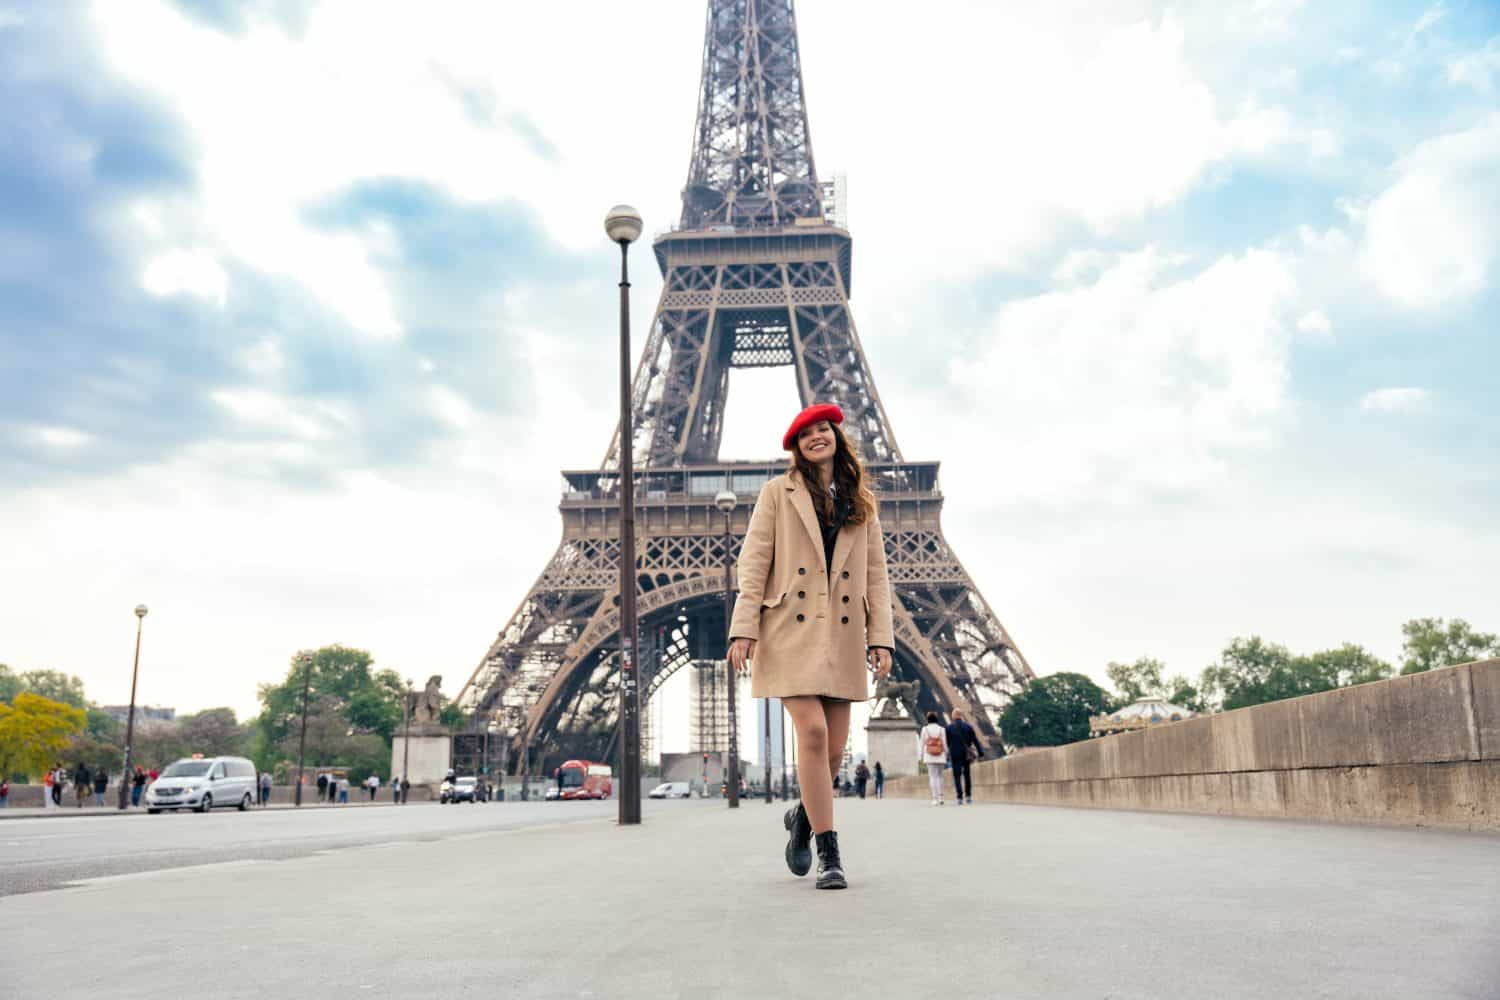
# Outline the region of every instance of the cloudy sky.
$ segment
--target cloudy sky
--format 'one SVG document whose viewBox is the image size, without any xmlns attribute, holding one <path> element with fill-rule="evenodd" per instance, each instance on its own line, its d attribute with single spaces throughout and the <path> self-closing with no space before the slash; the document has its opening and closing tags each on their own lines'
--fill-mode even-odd
<svg viewBox="0 0 1500 1000">
<path fill-rule="evenodd" d="M 0 662 L 76 672 L 100 702 L 127 698 L 135 603 L 150 604 L 140 692 L 144 702 L 255 711 L 255 684 L 282 675 L 295 649 L 342 641 L 415 678 L 440 672 L 455 693 L 558 543 L 559 471 L 598 465 L 615 419 L 615 277 L 600 218 L 611 203 L 633 201 L 654 232 L 674 223 L 689 154 L 702 42 L 702 2 L 453 5 L 139 2 L 0 3 Z M 1234 636 L 1253 633 L 1306 650 L 1353 641 L 1395 658 L 1403 619 L 1440 614 L 1500 628 L 1500 338 L 1500 10 L 1491 3 L 1132 2 L 902 3 L 804 0 L 797 10 L 819 172 L 847 174 L 859 329 L 905 457 L 942 462 L 946 535 L 1038 671 L 1084 670 L 1147 654 L 1195 674 Z M 788 369 L 733 379 L 726 458 L 772 457 L 795 399 Z M 637 254 L 635 324 L 644 330 L 660 283 L 646 254 Z"/>
</svg>

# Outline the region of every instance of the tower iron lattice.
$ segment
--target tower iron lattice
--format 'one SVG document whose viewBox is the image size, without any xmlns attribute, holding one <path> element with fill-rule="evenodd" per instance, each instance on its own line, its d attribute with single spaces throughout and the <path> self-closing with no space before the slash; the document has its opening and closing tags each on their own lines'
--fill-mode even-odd
<svg viewBox="0 0 1500 1000">
<path fill-rule="evenodd" d="M 731 368 L 792 367 L 801 402 L 837 402 L 878 494 L 893 595 L 896 642 L 894 678 L 922 682 L 913 712 L 967 708 L 984 743 L 996 741 L 998 714 L 1034 673 L 943 537 L 937 463 L 905 461 L 880 399 L 850 309 L 852 238 L 826 218 L 812 152 L 792 0 L 709 0 L 699 106 L 680 225 L 652 243 L 665 282 L 632 384 L 641 699 L 644 706 L 668 677 L 694 661 L 722 658 L 727 641 L 723 607 L 724 531 L 713 497 L 727 487 L 742 499 L 729 520 L 736 552 L 761 484 L 785 470 L 784 462 L 721 462 L 718 457 Z M 618 735 L 619 426 L 598 469 L 563 472 L 563 536 L 557 551 L 488 649 L 458 696 L 476 727 L 493 723 L 515 743 L 504 759 L 540 770 L 568 757 L 611 760 Z"/>
</svg>

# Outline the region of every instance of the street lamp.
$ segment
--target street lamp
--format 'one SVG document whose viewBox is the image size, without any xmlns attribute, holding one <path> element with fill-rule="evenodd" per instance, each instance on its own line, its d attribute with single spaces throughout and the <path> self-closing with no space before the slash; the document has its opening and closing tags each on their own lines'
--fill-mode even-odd
<svg viewBox="0 0 1500 1000">
<path fill-rule="evenodd" d="M 411 733 L 410 731 L 411 713 L 414 701 L 414 683 L 412 678 L 406 678 L 407 689 L 404 701 L 404 712 L 403 757 L 401 781 L 402 793 L 400 797 L 401 804 L 406 804 L 406 788 L 409 781 L 409 750 Z"/>
<path fill-rule="evenodd" d="M 636 657 L 637 622 L 636 607 L 636 555 L 634 525 L 632 441 L 633 434 L 630 383 L 630 355 L 628 247 L 642 232 L 642 217 L 632 206 L 620 204 L 613 207 L 606 215 L 605 229 L 609 239 L 621 248 L 620 307 L 620 516 L 620 635 L 621 697 L 620 721 L 623 731 L 620 774 L 622 787 L 617 822 L 624 824 L 640 824 L 640 739 L 639 696 Z"/>
<path fill-rule="evenodd" d="M 728 680 L 729 765 L 728 774 L 728 808 L 739 808 L 738 786 L 739 782 L 736 690 L 738 685 L 738 676 L 731 663 L 726 660 Z M 733 612 L 733 594 L 731 582 L 731 564 L 732 550 L 731 517 L 738 501 L 736 494 L 729 490 L 722 490 L 715 496 L 715 505 L 724 515 L 724 608 L 726 628 L 726 645 Z"/>
<path fill-rule="evenodd" d="M 298 661 L 303 667 L 304 681 L 301 700 L 301 719 L 299 743 L 299 753 L 297 779 L 294 791 L 294 801 L 296 808 L 302 805 L 307 715 L 312 659 L 311 655 L 305 651 L 298 654 Z"/>
<path fill-rule="evenodd" d="M 124 811 L 127 807 L 127 800 L 131 777 L 133 730 L 139 659 L 143 621 L 148 612 L 148 608 L 144 604 L 140 604 L 133 610 L 138 620 L 138 625 L 132 674 L 132 683 L 127 722 L 127 731 L 124 750 L 124 769 L 119 787 L 118 808 Z"/>
</svg>

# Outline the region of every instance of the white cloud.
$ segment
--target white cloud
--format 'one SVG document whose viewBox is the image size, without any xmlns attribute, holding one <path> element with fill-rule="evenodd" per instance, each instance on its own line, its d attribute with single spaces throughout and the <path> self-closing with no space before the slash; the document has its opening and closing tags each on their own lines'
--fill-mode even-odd
<svg viewBox="0 0 1500 1000">
<path fill-rule="evenodd" d="M 1495 79 L 1500 73 L 1500 37 L 1490 40 L 1483 48 L 1452 58 L 1447 65 L 1447 77 L 1449 82 L 1458 86 L 1467 86 L 1480 95 L 1489 96 L 1495 92 Z"/>
<path fill-rule="evenodd" d="M 26 22 L 24 17 L 18 12 L 9 8 L 0 8 L 0 30 L 8 29 L 23 26 Z"/>
<path fill-rule="evenodd" d="M 211 301 L 222 308 L 227 301 L 228 277 L 211 251 L 200 248 L 191 250 L 172 250 L 154 257 L 147 266 L 142 277 L 142 286 L 156 296 L 167 296 L 183 293 L 196 294 Z"/>
<path fill-rule="evenodd" d="M 1331 333 L 1331 323 L 1327 316 L 1322 310 L 1314 309 L 1303 314 L 1298 320 L 1296 326 L 1298 331 L 1317 336 L 1325 336 Z"/>
<path fill-rule="evenodd" d="M 41 426 L 34 429 L 35 438 L 45 445 L 55 448 L 69 450 L 78 448 L 93 441 L 95 436 L 75 428 L 60 426 Z"/>
<path fill-rule="evenodd" d="M 1363 213 L 1365 232 L 1359 258 L 1360 270 L 1386 297 L 1403 306 L 1420 309 L 1473 300 L 1489 286 L 1500 241 L 1500 112 L 1494 112 L 1464 131 L 1448 133 L 1423 142 L 1395 166 L 1396 181 L 1372 201 Z"/>
<path fill-rule="evenodd" d="M 1367 412 L 1396 412 L 1413 410 L 1426 402 L 1430 395 L 1426 389 L 1419 387 L 1387 387 L 1371 391 L 1362 396 L 1359 402 L 1359 410 Z"/>
<path fill-rule="evenodd" d="M 992 456 L 1007 469 L 1001 503 L 1032 500 L 1061 503 L 1134 500 L 1158 490 L 1195 491 L 1217 482 L 1235 452 L 1265 445 L 1286 405 L 1288 328 L 1285 315 L 1296 290 L 1290 261 L 1275 252 L 1257 251 L 1223 258 L 1196 271 L 1149 248 L 1125 255 L 1092 282 L 1011 303 L 999 309 L 980 355 L 950 367 L 958 408 L 942 426 L 944 452 Z M 975 482 L 973 495 L 991 492 Z"/>
</svg>

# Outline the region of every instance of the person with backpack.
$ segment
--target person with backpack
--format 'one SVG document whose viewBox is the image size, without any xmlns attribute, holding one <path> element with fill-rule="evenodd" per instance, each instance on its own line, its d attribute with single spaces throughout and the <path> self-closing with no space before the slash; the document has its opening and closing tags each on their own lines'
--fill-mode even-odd
<svg viewBox="0 0 1500 1000">
<path fill-rule="evenodd" d="M 332 798 L 327 794 L 330 790 L 330 776 L 325 773 L 319 773 L 317 780 L 318 800 L 321 802 Z"/>
<path fill-rule="evenodd" d="M 956 708 L 951 712 L 952 720 L 945 730 L 946 743 L 953 770 L 957 805 L 972 804 L 972 777 L 970 771 L 971 763 L 980 757 L 980 748 L 975 729 L 966 721 L 963 710 Z"/>
<path fill-rule="evenodd" d="M 940 806 L 944 804 L 943 795 L 943 771 L 947 762 L 947 745 L 945 728 L 939 723 L 937 712 L 929 711 L 926 715 L 926 723 L 918 734 L 919 763 L 926 765 L 932 798 L 931 805 Z"/>
<path fill-rule="evenodd" d="M 859 799 L 865 799 L 867 785 L 870 775 L 870 770 L 863 760 L 856 767 L 854 776 L 856 792 Z"/>
<path fill-rule="evenodd" d="M 96 805 L 101 807 L 105 805 L 105 801 L 104 796 L 108 786 L 109 778 L 107 770 L 101 767 L 95 774 L 93 780 L 93 788 L 95 801 Z"/>
</svg>

